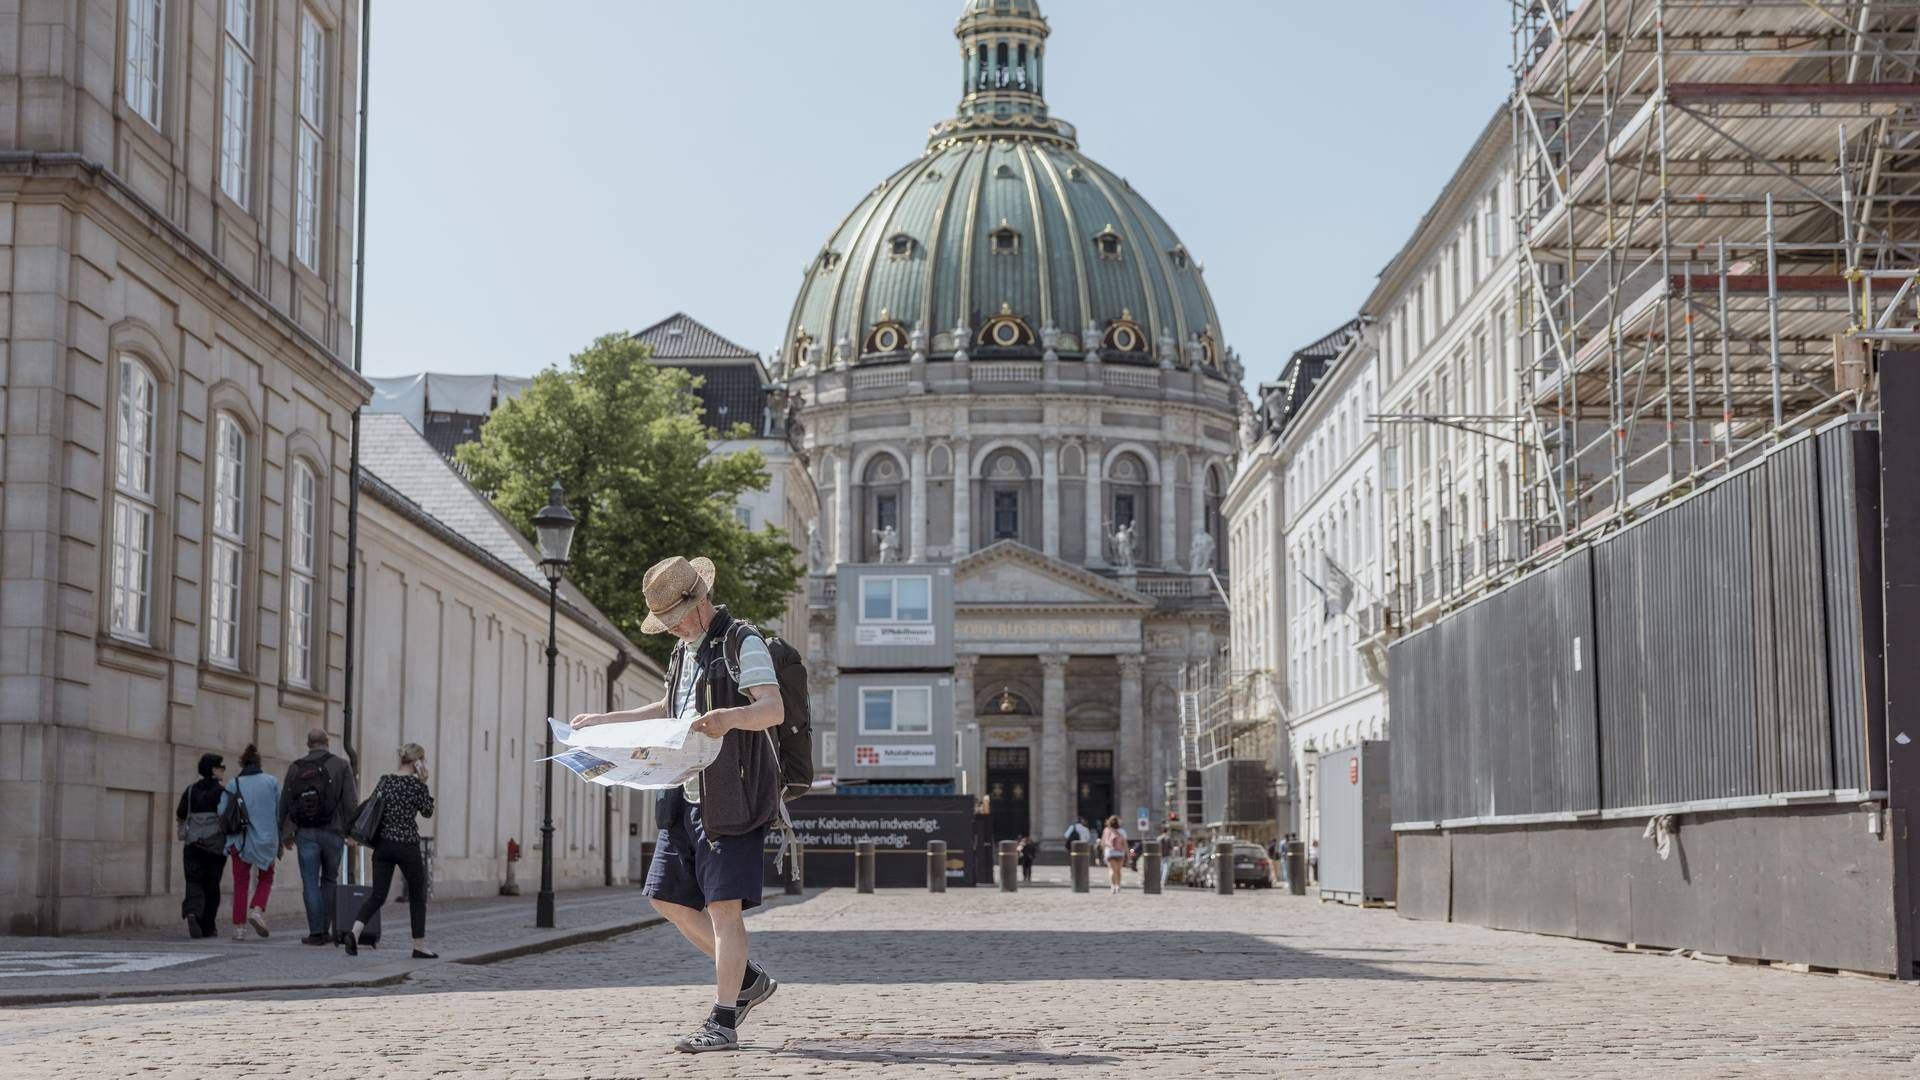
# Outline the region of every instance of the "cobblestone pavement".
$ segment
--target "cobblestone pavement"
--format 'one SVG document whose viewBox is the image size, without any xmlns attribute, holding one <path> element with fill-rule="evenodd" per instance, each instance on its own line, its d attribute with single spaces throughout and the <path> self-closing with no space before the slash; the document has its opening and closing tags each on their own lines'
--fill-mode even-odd
<svg viewBox="0 0 1920 1080">
<path fill-rule="evenodd" d="M 225 1076 L 562 1078 L 940 1075 L 964 1077 L 1234 1077 L 1361 1070 L 1425 1076 L 1920 1076 L 1920 992 L 1910 985 L 1616 953 L 1594 944 L 1410 920 L 1266 892 L 1221 897 L 1184 889 L 1109 897 L 1098 887 L 1088 896 L 1053 887 L 1006 895 L 983 889 L 945 893 L 825 891 L 751 916 L 755 954 L 784 984 L 745 1027 L 742 1053 L 681 1057 L 668 1047 L 705 1012 L 711 968 L 666 927 L 483 967 L 434 966 L 394 988 L 249 995 L 243 998 L 133 1000 L 0 1011 L 0 1075 L 60 1078 Z"/>
</svg>

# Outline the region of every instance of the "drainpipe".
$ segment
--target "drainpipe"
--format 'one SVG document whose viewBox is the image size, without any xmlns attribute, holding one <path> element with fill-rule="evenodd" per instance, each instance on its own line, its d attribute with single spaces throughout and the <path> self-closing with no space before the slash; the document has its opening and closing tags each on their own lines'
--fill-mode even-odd
<svg viewBox="0 0 1920 1080">
<path fill-rule="evenodd" d="M 603 793 L 603 884 L 609 887 L 614 886 L 613 853 L 615 840 L 613 829 L 615 811 L 613 786 L 608 786 Z M 606 712 L 614 712 L 616 707 L 616 685 L 619 678 L 630 664 L 632 658 L 622 649 L 618 649 L 607 670 L 606 683 Z"/>
<path fill-rule="evenodd" d="M 358 552 L 360 449 L 360 409 L 355 409 L 351 422 L 350 476 L 348 518 L 348 564 L 346 572 L 346 614 L 342 722 L 342 746 L 357 777 L 360 771 L 354 739 L 354 705 L 358 609 L 356 605 Z M 369 56 L 369 24 L 371 0 L 362 0 L 360 15 L 360 70 L 356 196 L 356 233 L 352 362 L 355 373 L 361 372 L 363 359 L 366 226 L 368 88 L 370 83 Z"/>
</svg>

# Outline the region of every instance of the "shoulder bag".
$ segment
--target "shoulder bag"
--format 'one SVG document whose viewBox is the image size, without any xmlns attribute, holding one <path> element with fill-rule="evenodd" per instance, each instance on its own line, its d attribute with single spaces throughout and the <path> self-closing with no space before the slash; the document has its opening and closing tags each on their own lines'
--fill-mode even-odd
<svg viewBox="0 0 1920 1080">
<path fill-rule="evenodd" d="M 348 838 L 363 846 L 371 847 L 377 843 L 384 824 L 386 798 L 384 792 L 385 776 L 376 783 L 375 789 L 357 808 L 348 831 Z"/>
</svg>

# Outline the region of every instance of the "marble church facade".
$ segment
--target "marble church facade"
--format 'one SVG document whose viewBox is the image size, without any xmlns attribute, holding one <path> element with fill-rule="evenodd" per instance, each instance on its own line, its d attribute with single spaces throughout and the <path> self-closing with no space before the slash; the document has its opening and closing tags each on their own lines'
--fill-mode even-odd
<svg viewBox="0 0 1920 1080">
<path fill-rule="evenodd" d="M 956 719 L 963 790 L 992 795 L 996 831 L 1057 841 L 1075 815 L 1120 814 L 1131 831 L 1142 807 L 1158 829 L 1181 761 L 1178 696 L 1182 669 L 1226 645 L 1226 609 L 1214 571 L 1223 535 L 1219 518 L 1246 402 L 1198 261 L 1130 184 L 1079 153 L 1076 130 L 1046 112 L 1044 64 L 1051 28 L 1031 0 L 974 0 L 956 26 L 966 88 L 957 116 L 936 126 L 925 153 L 867 195 L 808 264 L 777 367 L 822 508 L 810 539 L 810 656 L 818 730 L 834 731 L 835 566 L 889 560 L 951 564 L 954 570 Z"/>
</svg>

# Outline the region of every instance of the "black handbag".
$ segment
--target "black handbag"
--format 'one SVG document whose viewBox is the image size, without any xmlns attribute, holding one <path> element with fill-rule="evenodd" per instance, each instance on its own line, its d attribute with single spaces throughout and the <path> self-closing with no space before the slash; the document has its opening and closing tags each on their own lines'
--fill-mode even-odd
<svg viewBox="0 0 1920 1080">
<path fill-rule="evenodd" d="M 250 817 L 236 777 L 229 791 L 230 796 L 225 807 L 220 812 L 220 825 L 223 832 L 228 835 L 245 834 L 250 831 Z"/>
<path fill-rule="evenodd" d="M 371 794 L 357 808 L 348 831 L 348 838 L 363 846 L 371 847 L 377 843 L 383 827 L 385 802 L 384 787 L 385 777 L 382 777 Z"/>
</svg>

